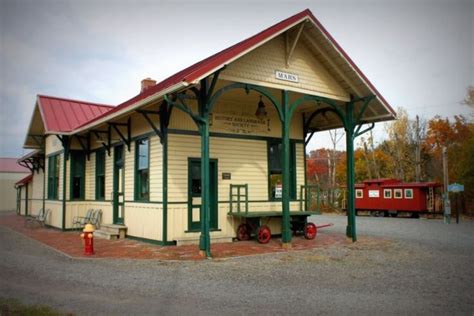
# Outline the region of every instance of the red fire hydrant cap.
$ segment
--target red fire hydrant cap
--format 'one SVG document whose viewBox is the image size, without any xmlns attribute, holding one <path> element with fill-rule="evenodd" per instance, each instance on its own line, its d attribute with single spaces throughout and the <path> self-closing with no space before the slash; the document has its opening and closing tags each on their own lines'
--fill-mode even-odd
<svg viewBox="0 0 474 316">
<path fill-rule="evenodd" d="M 83 230 L 84 233 L 93 233 L 95 230 L 94 225 L 90 224 L 86 224 Z"/>
</svg>

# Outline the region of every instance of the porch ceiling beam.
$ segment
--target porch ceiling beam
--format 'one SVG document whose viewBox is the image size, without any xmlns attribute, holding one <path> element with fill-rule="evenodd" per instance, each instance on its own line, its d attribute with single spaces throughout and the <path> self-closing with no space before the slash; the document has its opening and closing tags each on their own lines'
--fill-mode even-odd
<svg viewBox="0 0 474 316">
<path fill-rule="evenodd" d="M 106 150 L 108 154 L 109 157 L 111 153 L 110 148 L 110 126 L 109 127 L 107 131 L 97 130 L 91 130 L 91 131 L 101 143 L 102 145 Z M 100 134 L 107 134 L 107 136 L 108 142 L 103 141 L 102 136 L 101 138 Z"/>
<path fill-rule="evenodd" d="M 70 141 L 70 139 L 68 135 L 60 135 L 56 134 L 55 136 L 61 141 L 64 151 L 64 153 L 65 161 L 69 159 Z"/>
<path fill-rule="evenodd" d="M 286 67 L 288 68 L 290 65 L 290 60 L 293 53 L 300 37 L 304 27 L 306 21 L 301 23 L 297 33 L 290 48 L 289 41 L 289 35 L 287 30 L 286 39 L 287 50 L 286 61 Z"/>
<path fill-rule="evenodd" d="M 150 126 L 154 131 L 156 135 L 160 138 L 160 141 L 162 141 L 163 135 L 156 125 L 149 116 L 150 115 L 160 115 L 160 113 L 159 111 L 155 111 L 137 110 L 137 112 L 141 114 L 143 116 Z"/>
<path fill-rule="evenodd" d="M 87 136 L 74 135 L 77 139 L 82 149 L 86 152 L 87 158 L 89 161 L 90 159 L 90 133 L 88 133 Z"/>
<path fill-rule="evenodd" d="M 129 117 L 127 121 L 127 123 L 108 123 L 109 129 L 112 127 L 123 141 L 124 141 L 127 146 L 128 151 L 130 152 L 131 138 L 131 118 Z M 127 129 L 126 137 L 119 128 L 120 127 L 126 127 Z M 109 140 L 111 138 L 109 133 Z M 110 140 L 109 142 L 109 147 L 110 145 Z"/>
<path fill-rule="evenodd" d="M 21 161 L 23 162 L 18 162 L 18 164 L 28 169 L 32 172 L 34 172 L 33 166 L 32 168 L 26 161 Z"/>
</svg>

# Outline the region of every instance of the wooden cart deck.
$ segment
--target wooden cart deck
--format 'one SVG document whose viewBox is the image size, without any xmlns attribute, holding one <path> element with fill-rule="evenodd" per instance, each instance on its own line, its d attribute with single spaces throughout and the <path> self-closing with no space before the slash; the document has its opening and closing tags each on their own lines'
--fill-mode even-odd
<svg viewBox="0 0 474 316">
<path fill-rule="evenodd" d="M 260 212 L 254 212 L 251 211 L 247 212 L 229 212 L 228 215 L 241 218 L 248 218 L 267 217 L 279 217 L 283 216 L 282 212 L 278 211 Z M 316 215 L 320 213 L 316 211 L 315 211 L 290 211 L 290 216 L 307 216 Z"/>
</svg>

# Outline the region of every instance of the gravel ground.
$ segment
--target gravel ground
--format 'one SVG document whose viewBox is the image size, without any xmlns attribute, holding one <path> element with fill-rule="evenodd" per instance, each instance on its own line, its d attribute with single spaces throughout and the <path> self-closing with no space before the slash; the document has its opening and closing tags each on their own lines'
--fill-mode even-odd
<svg viewBox="0 0 474 316">
<path fill-rule="evenodd" d="M 62 311 L 81 315 L 96 314 L 131 314 L 135 315 L 156 314 L 280 314 L 418 314 L 441 315 L 447 314 L 474 315 L 474 222 L 446 225 L 438 220 L 357 217 L 360 242 L 346 246 L 339 245 L 317 250 L 198 262 L 163 262 L 152 260 L 109 260 L 69 259 L 42 245 L 0 226 L 0 297 L 20 299 L 24 303 L 45 304 Z M 312 219 L 319 224 L 333 222 L 335 226 L 319 231 L 344 233 L 346 218 L 337 216 L 319 216 Z"/>
</svg>

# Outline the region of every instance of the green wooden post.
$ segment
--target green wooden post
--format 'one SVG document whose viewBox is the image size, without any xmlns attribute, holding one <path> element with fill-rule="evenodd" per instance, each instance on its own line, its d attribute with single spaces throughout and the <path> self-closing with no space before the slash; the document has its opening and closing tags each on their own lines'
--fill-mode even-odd
<svg viewBox="0 0 474 316">
<path fill-rule="evenodd" d="M 200 124 L 201 140 L 201 207 L 200 218 L 201 224 L 200 247 L 200 251 L 204 252 L 207 258 L 211 256 L 210 247 L 210 234 L 209 230 L 210 210 L 210 205 L 209 201 L 210 197 L 209 192 L 209 178 L 210 180 L 209 167 L 210 162 L 209 153 L 209 113 L 207 89 L 207 79 L 202 79 L 201 83 L 199 101 L 199 109 L 202 120 Z"/>
<path fill-rule="evenodd" d="M 345 126 L 346 136 L 346 146 L 347 168 L 347 188 L 348 196 L 347 200 L 348 224 L 346 229 L 346 233 L 347 237 L 351 237 L 354 243 L 357 239 L 356 234 L 355 211 L 355 183 L 354 160 L 354 131 L 353 106 L 353 102 L 349 102 L 347 105 L 347 109 Z"/>
<path fill-rule="evenodd" d="M 282 111 L 283 115 L 282 126 L 282 164 L 283 162 L 282 171 L 282 222 L 282 243 L 287 244 L 291 243 L 290 214 L 290 153 L 289 130 L 291 119 L 289 108 L 289 104 L 288 91 L 284 90 L 282 92 Z"/>
</svg>

